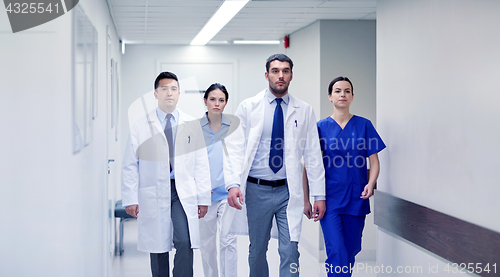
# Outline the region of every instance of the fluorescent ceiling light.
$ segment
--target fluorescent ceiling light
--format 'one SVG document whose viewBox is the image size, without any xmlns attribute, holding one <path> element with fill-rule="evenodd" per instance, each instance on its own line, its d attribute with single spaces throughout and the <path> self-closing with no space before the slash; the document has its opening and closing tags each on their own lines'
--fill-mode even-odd
<svg viewBox="0 0 500 277">
<path fill-rule="evenodd" d="M 236 44 L 280 44 L 280 40 L 234 40 L 233 43 Z"/>
<path fill-rule="evenodd" d="M 229 41 L 225 40 L 227 41 L 209 41 L 208 44 L 229 44 Z"/>
<path fill-rule="evenodd" d="M 212 17 L 206 24 L 202 29 L 190 43 L 192 45 L 205 45 L 209 41 L 230 21 L 250 0 L 226 0 Z"/>
</svg>

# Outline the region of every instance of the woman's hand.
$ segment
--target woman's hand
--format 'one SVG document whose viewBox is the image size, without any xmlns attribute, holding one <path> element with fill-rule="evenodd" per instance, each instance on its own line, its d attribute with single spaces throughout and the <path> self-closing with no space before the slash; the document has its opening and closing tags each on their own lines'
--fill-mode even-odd
<svg viewBox="0 0 500 277">
<path fill-rule="evenodd" d="M 366 199 L 370 198 L 373 194 L 375 186 L 379 173 L 380 169 L 380 165 L 377 152 L 369 156 L 370 167 L 370 171 L 368 183 L 364 188 L 363 193 L 362 191 L 361 197 L 362 199 Z"/>
<path fill-rule="evenodd" d="M 366 199 L 370 198 L 373 194 L 374 189 L 374 185 L 370 184 L 367 184 L 364 188 L 363 193 L 362 191 L 361 197 L 362 199 Z"/>
<path fill-rule="evenodd" d="M 311 219 L 313 215 L 312 208 L 312 206 L 310 202 L 308 201 L 306 202 L 304 202 L 304 210 L 303 212 L 305 216 L 309 219 Z"/>
<path fill-rule="evenodd" d="M 304 208 L 303 212 L 305 216 L 309 219 L 311 219 L 314 215 L 311 203 L 310 204 L 309 193 L 309 186 L 308 182 L 307 173 L 305 167 L 303 167 L 303 183 L 304 203 Z"/>
<path fill-rule="evenodd" d="M 321 220 L 323 217 L 326 211 L 326 201 L 324 200 L 318 200 L 314 202 L 313 211 L 314 209 L 313 216 L 315 222 Z"/>
</svg>

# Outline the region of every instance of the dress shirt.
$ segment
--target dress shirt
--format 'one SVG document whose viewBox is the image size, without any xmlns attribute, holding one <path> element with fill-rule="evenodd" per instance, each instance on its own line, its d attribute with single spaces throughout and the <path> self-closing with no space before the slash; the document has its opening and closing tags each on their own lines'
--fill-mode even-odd
<svg viewBox="0 0 500 277">
<path fill-rule="evenodd" d="M 179 113 L 177 109 L 175 109 L 172 113 L 171 122 L 172 130 L 173 142 L 173 146 L 175 150 L 175 141 L 177 128 L 179 117 Z M 167 121 L 166 119 L 167 113 L 163 111 L 159 108 L 156 108 L 156 110 L 157 116 L 161 123 L 163 131 L 165 129 Z M 170 177 L 171 179 L 175 179 L 174 169 L 170 173 Z"/>
<path fill-rule="evenodd" d="M 209 160 L 211 181 L 211 187 L 213 191 L 211 197 L 211 201 L 219 201 L 227 198 L 228 193 L 225 188 L 223 169 L 223 150 L 222 141 L 226 136 L 232 121 L 224 115 L 222 115 L 221 128 L 215 135 L 208 124 L 207 112 L 200 120 L 207 149 L 207 152 Z"/>
<path fill-rule="evenodd" d="M 285 165 L 286 155 L 286 151 L 284 151 L 283 162 L 283 167 L 275 174 L 269 166 L 270 149 L 273 125 L 273 120 L 268 120 L 274 118 L 274 114 L 276 106 L 275 96 L 267 89 L 265 93 L 264 102 L 266 100 L 263 130 L 259 145 L 253 162 L 249 172 L 249 176 L 260 179 L 269 180 L 278 180 L 286 178 L 286 170 Z M 288 93 L 282 97 L 281 105 L 283 112 L 284 123 L 285 125 L 288 104 L 290 99 Z"/>
</svg>

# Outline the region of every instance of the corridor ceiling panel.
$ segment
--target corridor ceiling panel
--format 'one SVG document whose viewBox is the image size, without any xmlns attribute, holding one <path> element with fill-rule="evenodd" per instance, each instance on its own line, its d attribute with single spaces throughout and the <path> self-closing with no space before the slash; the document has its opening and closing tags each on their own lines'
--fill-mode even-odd
<svg viewBox="0 0 500 277">
<path fill-rule="evenodd" d="M 307 0 L 253 0 L 248 3 L 211 41 L 232 41 L 237 39 L 252 40 L 277 40 L 319 20 L 376 20 L 376 0 L 335 0 L 329 1 Z M 108 0 L 110 11 L 120 39 L 126 43 L 163 44 L 188 45 L 218 9 L 224 1 L 198 0 Z"/>
</svg>

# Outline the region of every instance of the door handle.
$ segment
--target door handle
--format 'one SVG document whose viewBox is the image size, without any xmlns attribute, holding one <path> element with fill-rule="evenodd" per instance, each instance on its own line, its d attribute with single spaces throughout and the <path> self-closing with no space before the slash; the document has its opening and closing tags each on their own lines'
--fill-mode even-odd
<svg viewBox="0 0 500 277">
<path fill-rule="evenodd" d="M 109 165 L 111 162 L 115 162 L 115 160 L 113 159 L 108 159 L 108 174 L 110 174 L 110 169 Z"/>
</svg>

